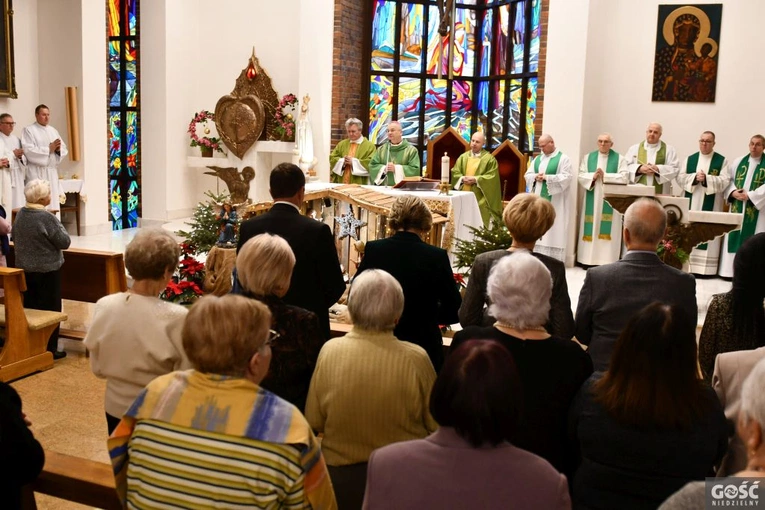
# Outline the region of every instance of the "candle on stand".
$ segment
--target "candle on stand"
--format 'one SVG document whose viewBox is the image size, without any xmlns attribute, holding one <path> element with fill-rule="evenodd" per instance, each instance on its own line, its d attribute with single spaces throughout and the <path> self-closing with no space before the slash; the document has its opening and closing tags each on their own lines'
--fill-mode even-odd
<svg viewBox="0 0 765 510">
<path fill-rule="evenodd" d="M 441 183 L 450 183 L 450 159 L 446 152 L 445 152 L 443 157 L 441 159 Z"/>
</svg>

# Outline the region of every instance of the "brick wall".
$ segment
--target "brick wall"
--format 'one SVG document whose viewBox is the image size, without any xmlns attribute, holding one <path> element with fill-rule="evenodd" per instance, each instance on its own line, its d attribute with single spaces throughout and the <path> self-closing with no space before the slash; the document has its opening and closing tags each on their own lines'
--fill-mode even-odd
<svg viewBox="0 0 765 510">
<path fill-rule="evenodd" d="M 549 0 L 542 0 L 540 20 L 541 31 L 538 76 L 537 101 L 537 108 L 535 120 L 535 142 L 534 147 L 537 147 L 538 138 L 542 133 L 544 106 L 544 82 L 546 66 L 547 37 L 548 29 L 549 5 Z"/>
<path fill-rule="evenodd" d="M 332 114 L 331 143 L 332 147 L 345 136 L 344 121 L 351 117 L 358 117 L 364 124 L 364 133 L 368 127 L 368 102 L 363 99 L 364 79 L 368 74 L 365 69 L 365 56 L 368 43 L 365 39 L 365 28 L 369 23 L 371 0 L 336 0 L 334 18 L 333 78 Z"/>
</svg>

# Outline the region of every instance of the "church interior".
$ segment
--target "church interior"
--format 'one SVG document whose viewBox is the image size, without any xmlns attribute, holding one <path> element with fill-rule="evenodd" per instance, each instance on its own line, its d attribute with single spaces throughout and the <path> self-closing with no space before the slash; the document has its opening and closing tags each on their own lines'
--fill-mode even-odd
<svg viewBox="0 0 765 510">
<path fill-rule="evenodd" d="M 94 508 L 111 467 L 104 413 L 105 381 L 94 376 L 83 340 L 91 326 L 96 301 L 107 294 L 127 290 L 134 282 L 119 257 L 140 230 L 154 228 L 173 233 L 192 230 L 191 222 L 224 210 L 223 195 L 242 218 L 261 215 L 270 208 L 269 175 L 276 165 L 295 162 L 306 174 L 305 202 L 301 212 L 329 224 L 347 283 L 358 269 L 366 243 L 384 238 L 393 200 L 406 192 L 387 188 L 374 192 L 337 179 L 331 153 L 346 136 L 346 119 L 361 119 L 363 138 L 390 151 L 389 126 L 395 121 L 420 158 L 416 176 L 434 179 L 431 191 L 418 192 L 433 214 L 433 229 L 423 239 L 447 250 L 453 273 L 466 273 L 458 262 L 458 239 L 470 241 L 485 223 L 473 194 L 452 190 L 445 199 L 434 181 L 448 182 L 458 155 L 469 150 L 472 135 L 479 131 L 499 162 L 503 204 L 529 190 L 524 175 L 543 154 L 542 137 L 547 134 L 572 163 L 565 210 L 555 213 L 568 219 L 559 253 L 573 315 L 590 265 L 577 258 L 586 191 L 575 177 L 605 132 L 611 136 L 613 150 L 622 155 L 645 138 L 646 125 L 661 124 L 661 141 L 672 146 L 681 162 L 698 151 L 700 132 L 715 132 L 715 152 L 726 155 L 728 163 L 747 155 L 765 106 L 756 90 L 760 71 L 750 42 L 765 14 L 765 3 L 754 0 L 702 0 L 702 5 L 719 6 L 723 16 L 701 23 L 700 31 L 714 40 L 714 90 L 698 88 L 699 97 L 680 97 L 677 71 L 661 78 L 656 99 L 658 48 L 672 44 L 656 19 L 675 8 L 701 9 L 676 0 L 284 0 L 277 2 L 237 0 L 0 0 L 5 16 L 5 52 L 0 61 L 11 79 L 0 80 L 0 112 L 13 115 L 16 136 L 35 121 L 36 106 L 44 103 L 70 151 L 56 169 L 66 191 L 59 217 L 72 239 L 68 250 L 84 253 L 82 261 L 64 251 L 63 312 L 59 348 L 68 355 L 43 370 L 5 379 L 19 393 L 31 431 L 47 453 L 62 454 L 60 470 L 83 470 L 80 479 L 36 492 L 37 509 Z M 732 290 L 731 278 L 719 276 L 716 269 L 696 277 L 695 334 L 700 335 L 712 296 Z M 209 249 L 193 255 L 211 265 L 213 250 L 225 249 L 228 293 L 236 238 L 220 244 L 217 230 L 192 239 L 207 239 Z M 348 321 L 333 317 L 349 314 L 344 306 L 331 308 L 334 337 L 349 331 Z M 94 494 L 92 499 L 68 495 L 67 483 Z M 239 117 L 225 110 L 235 101 L 249 113 Z M 211 156 L 200 141 L 203 135 L 215 141 Z M 615 261 L 627 252 L 626 245 L 617 248 Z M 462 329 L 456 320 L 446 338 Z M 115 503 L 111 496 L 104 499 L 104 509 Z M 451 8 L 451 23 L 440 23 Z"/>
</svg>

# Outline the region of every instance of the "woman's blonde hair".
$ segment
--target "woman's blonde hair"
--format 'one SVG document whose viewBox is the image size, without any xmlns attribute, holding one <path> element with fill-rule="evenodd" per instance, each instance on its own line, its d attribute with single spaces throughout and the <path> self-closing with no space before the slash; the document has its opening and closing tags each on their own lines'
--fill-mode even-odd
<svg viewBox="0 0 765 510">
<path fill-rule="evenodd" d="M 433 221 L 431 212 L 425 204 L 419 197 L 412 195 L 406 195 L 398 197 L 391 207 L 391 212 L 388 221 L 390 228 L 395 231 L 400 230 L 413 230 L 421 232 L 426 232 L 430 231 Z"/>
<path fill-rule="evenodd" d="M 50 184 L 47 180 L 35 179 L 36 180 L 29 181 L 24 188 L 24 194 L 27 203 L 32 203 L 37 204 L 43 199 L 51 194 L 51 189 Z"/>
<path fill-rule="evenodd" d="M 546 200 L 535 194 L 523 193 L 513 197 L 504 209 L 502 217 L 505 224 L 514 240 L 523 243 L 534 243 L 544 235 L 552 226 L 555 220 L 556 212 L 550 201 Z"/>
<path fill-rule="evenodd" d="M 266 233 L 258 235 L 248 240 L 241 248 L 236 258 L 236 266 L 238 279 L 242 286 L 247 292 L 261 296 L 275 295 L 282 298 L 289 288 L 293 269 L 296 261 L 295 256 L 287 241 L 279 236 Z"/>
<path fill-rule="evenodd" d="M 255 353 L 263 347 L 268 337 L 272 318 L 268 307 L 256 300 L 233 294 L 228 294 L 221 297 L 210 295 L 201 298 L 191 308 L 185 320 L 182 332 L 183 347 L 194 368 L 201 372 L 241 377 L 246 373 L 250 360 Z"/>
<path fill-rule="evenodd" d="M 164 277 L 166 271 L 173 272 L 178 264 L 180 253 L 180 246 L 173 236 L 165 230 L 158 228 L 145 228 L 138 231 L 135 236 L 127 246 L 125 252 L 125 265 L 128 272 L 134 280 L 157 280 Z"/>
</svg>

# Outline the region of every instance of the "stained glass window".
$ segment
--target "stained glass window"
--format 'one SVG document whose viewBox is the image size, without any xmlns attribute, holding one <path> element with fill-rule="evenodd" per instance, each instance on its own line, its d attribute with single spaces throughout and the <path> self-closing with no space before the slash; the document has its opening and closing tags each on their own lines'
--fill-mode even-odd
<svg viewBox="0 0 765 510">
<path fill-rule="evenodd" d="M 110 205 L 109 212 L 113 230 L 137 227 L 141 212 L 140 189 L 140 112 L 139 59 L 140 49 L 138 28 L 139 0 L 107 0 L 107 32 L 108 42 L 107 75 L 108 93 L 107 102 L 108 116 L 109 172 L 109 184 L 108 189 Z"/>
<path fill-rule="evenodd" d="M 454 19 L 445 38 L 439 34 L 441 19 L 439 8 L 433 0 L 373 0 L 372 18 L 369 24 L 371 53 L 369 57 L 370 140 L 378 144 L 387 141 L 387 124 L 394 120 L 401 122 L 405 139 L 420 148 L 424 164 L 426 144 L 451 125 L 468 141 L 473 132 L 480 130 L 487 134 L 487 149 L 492 149 L 508 138 L 522 151 L 532 152 L 534 144 L 540 42 L 542 0 L 457 0 Z"/>
</svg>

